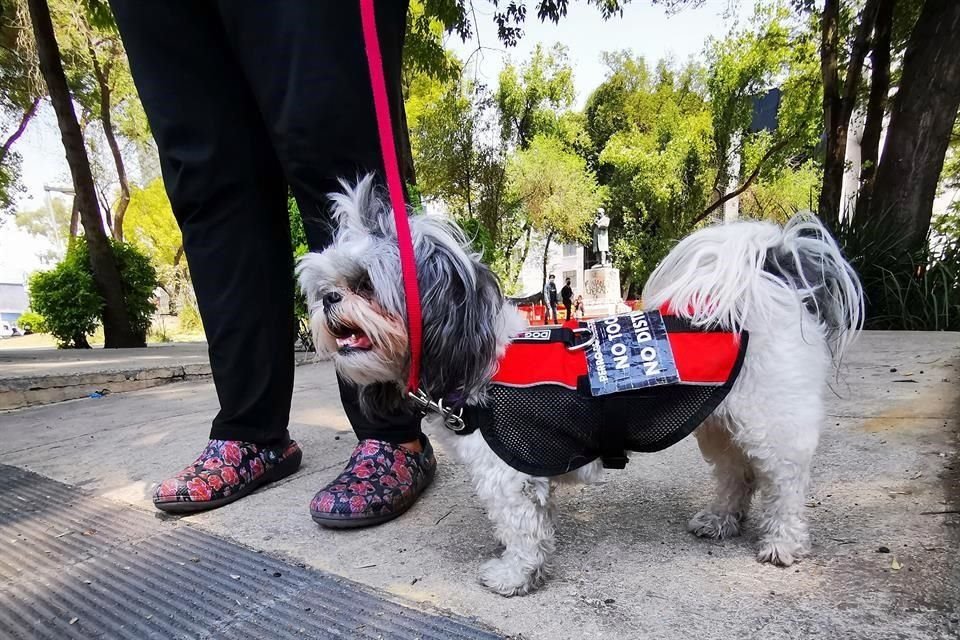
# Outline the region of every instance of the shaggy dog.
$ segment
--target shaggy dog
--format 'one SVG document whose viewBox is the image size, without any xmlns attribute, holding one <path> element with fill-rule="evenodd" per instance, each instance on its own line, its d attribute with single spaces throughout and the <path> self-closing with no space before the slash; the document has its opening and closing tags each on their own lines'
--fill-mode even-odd
<svg viewBox="0 0 960 640">
<path fill-rule="evenodd" d="M 704 459 L 712 465 L 716 481 L 716 496 L 689 520 L 688 530 L 700 537 L 722 538 L 739 535 L 752 500 L 759 561 L 787 567 L 807 553 L 810 541 L 803 510 L 811 462 L 825 416 L 824 397 L 831 372 L 860 328 L 863 304 L 858 278 L 820 222 L 812 216 L 796 216 L 783 227 L 767 222 L 746 221 L 702 228 L 680 242 L 654 271 L 642 292 L 647 309 L 666 308 L 698 327 L 711 327 L 750 334 L 741 371 L 727 397 L 694 432 Z M 331 353 L 338 372 L 360 388 L 361 404 L 369 414 L 411 410 L 405 387 L 409 357 L 405 304 L 396 235 L 390 205 L 376 193 L 370 176 L 332 196 L 338 228 L 333 244 L 323 252 L 307 255 L 298 264 L 299 281 L 308 299 L 318 349 Z M 457 396 L 469 405 L 483 405 L 498 362 L 513 337 L 526 328 L 524 318 L 505 300 L 496 277 L 473 251 L 461 230 L 444 218 L 424 215 L 410 217 L 423 308 L 422 389 L 433 399 Z M 555 478 L 531 476 L 506 464 L 489 447 L 479 431 L 460 437 L 443 428 L 443 418 L 432 414 L 426 419 L 438 421 L 434 431 L 469 469 L 477 495 L 483 500 L 504 553 L 482 564 L 479 580 L 490 589 L 506 596 L 529 593 L 544 582 L 554 548 L 551 485 L 556 481 L 594 482 L 602 472 L 599 459 Z"/>
</svg>

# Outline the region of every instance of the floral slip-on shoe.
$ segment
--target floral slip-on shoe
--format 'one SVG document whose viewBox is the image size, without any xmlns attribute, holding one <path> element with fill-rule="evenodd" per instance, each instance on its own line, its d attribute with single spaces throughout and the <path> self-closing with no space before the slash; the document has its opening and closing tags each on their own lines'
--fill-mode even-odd
<svg viewBox="0 0 960 640">
<path fill-rule="evenodd" d="M 332 528 L 353 528 L 379 524 L 395 518 L 408 510 L 434 478 L 437 463 L 432 447 L 426 436 L 420 435 L 424 451 L 417 453 L 402 446 L 368 438 L 358 443 L 344 471 L 331 483 L 315 495 L 310 505 L 311 516 L 318 524 Z"/>
<path fill-rule="evenodd" d="M 155 491 L 153 499 L 156 508 L 170 513 L 188 513 L 219 507 L 244 497 L 262 485 L 278 480 L 295 472 L 300 467 L 302 452 L 298 444 L 291 440 L 288 444 L 271 448 L 241 441 L 223 440 L 210 440 L 204 451 L 192 464 L 173 477 L 163 481 Z"/>
</svg>

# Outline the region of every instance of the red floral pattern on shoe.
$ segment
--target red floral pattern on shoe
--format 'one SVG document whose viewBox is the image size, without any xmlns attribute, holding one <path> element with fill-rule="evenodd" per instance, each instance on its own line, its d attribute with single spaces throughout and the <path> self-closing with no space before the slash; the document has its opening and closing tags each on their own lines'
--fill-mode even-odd
<svg viewBox="0 0 960 640">
<path fill-rule="evenodd" d="M 327 520 L 361 520 L 371 519 L 382 522 L 384 516 L 402 513 L 415 501 L 432 480 L 436 469 L 436 459 L 430 442 L 424 436 L 422 452 L 418 453 L 400 446 L 381 441 L 369 439 L 361 441 L 354 450 L 344 471 L 332 482 L 316 494 L 310 504 L 311 515 L 320 522 Z"/>
<path fill-rule="evenodd" d="M 256 483 L 273 467 L 300 452 L 299 445 L 293 441 L 283 447 L 262 447 L 254 443 L 223 440 L 210 440 L 205 449 L 195 461 L 176 475 L 161 482 L 155 491 L 153 499 L 155 504 L 178 502 L 204 503 L 223 499 L 242 491 L 252 483 Z"/>
</svg>

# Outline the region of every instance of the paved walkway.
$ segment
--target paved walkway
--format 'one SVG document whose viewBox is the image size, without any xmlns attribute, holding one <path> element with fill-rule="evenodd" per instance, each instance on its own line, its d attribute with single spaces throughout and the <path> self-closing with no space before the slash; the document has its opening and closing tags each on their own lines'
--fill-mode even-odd
<svg viewBox="0 0 960 640">
<path fill-rule="evenodd" d="M 625 471 L 610 471 L 600 485 L 562 489 L 559 494 L 558 545 L 555 576 L 541 591 L 523 598 L 503 599 L 477 585 L 478 566 L 499 551 L 483 511 L 473 496 L 465 471 L 441 448 L 438 481 L 405 517 L 375 529 L 341 532 L 319 529 L 306 511 L 312 494 L 342 468 L 354 441 L 339 404 L 332 369 L 327 362 L 298 368 L 290 429 L 306 450 L 302 471 L 277 485 L 217 511 L 176 519 L 152 519 L 157 536 L 175 526 L 221 537 L 269 555 L 352 580 L 416 606 L 451 611 L 525 640 L 651 638 L 861 639 L 937 640 L 960 636 L 960 462 L 957 452 L 960 363 L 960 334 L 874 332 L 865 334 L 846 362 L 845 375 L 835 386 L 816 462 L 808 506 L 814 546 L 812 557 L 786 570 L 753 561 L 755 532 L 748 527 L 745 537 L 724 541 L 702 541 L 685 533 L 684 522 L 710 498 L 710 474 L 691 438 L 660 454 L 636 457 Z M 0 458 L 6 463 L 70 485 L 139 513 L 153 515 L 149 497 L 155 482 L 193 458 L 203 445 L 217 401 L 210 381 L 197 381 L 0 414 Z"/>
<path fill-rule="evenodd" d="M 93 393 L 116 393 L 144 389 L 169 383 L 208 378 L 210 374 L 206 343 L 155 344 L 141 349 L 70 349 L 64 350 L 51 348 L 29 349 L 0 349 L 0 411 L 89 397 Z M 301 362 L 313 359 L 311 355 L 300 353 L 297 358 Z"/>
</svg>

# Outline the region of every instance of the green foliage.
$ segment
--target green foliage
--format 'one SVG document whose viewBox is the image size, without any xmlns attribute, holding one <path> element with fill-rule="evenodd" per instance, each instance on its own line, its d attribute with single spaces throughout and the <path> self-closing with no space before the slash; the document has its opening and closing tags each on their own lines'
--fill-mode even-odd
<svg viewBox="0 0 960 640">
<path fill-rule="evenodd" d="M 302 348 L 308 351 L 315 351 L 315 346 L 312 333 L 310 327 L 310 319 L 309 310 L 305 296 L 299 287 L 295 287 L 294 308 L 296 323 L 297 338 Z M 288 214 L 291 233 L 291 242 L 294 258 L 298 258 L 309 252 L 306 234 L 297 203 L 291 194 L 288 198 Z"/>
<path fill-rule="evenodd" d="M 46 322 L 42 315 L 34 311 L 30 310 L 22 314 L 17 321 L 17 326 L 27 333 L 48 333 Z"/>
<path fill-rule="evenodd" d="M 560 114 L 571 106 L 575 95 L 572 72 L 565 47 L 557 44 L 547 51 L 540 44 L 535 47 L 530 59 L 518 69 L 509 63 L 500 74 L 495 100 L 498 111 L 502 139 L 525 150 L 536 135 L 543 134 L 558 134 Z"/>
<path fill-rule="evenodd" d="M 33 39 L 25 2 L 5 2 L 0 17 L 0 126 L 8 133 L 0 153 L 0 213 L 11 213 L 17 196 L 25 190 L 20 181 L 22 164 L 22 156 L 13 149 L 17 139 L 35 114 L 36 103 L 45 92 L 40 75 Z"/>
<path fill-rule="evenodd" d="M 453 80 L 459 72 L 461 66 L 454 56 L 444 47 L 443 36 L 449 25 L 453 28 L 461 21 L 465 19 L 465 15 L 456 9 L 453 2 L 438 2 L 434 0 L 411 0 L 407 16 L 407 28 L 404 43 L 404 73 L 406 77 L 426 76 L 439 81 Z"/>
<path fill-rule="evenodd" d="M 848 259 L 860 275 L 866 298 L 866 329 L 923 330 L 960 330 L 960 234 L 960 220 L 952 216 L 943 217 L 921 251 L 910 254 L 897 250 L 896 235 L 891 233 L 886 215 L 872 218 L 862 224 L 854 225 L 847 219 L 840 222 L 836 235 Z"/>
<path fill-rule="evenodd" d="M 627 52 L 608 53 L 604 59 L 609 69 L 606 79 L 589 97 L 584 112 L 584 127 L 591 143 L 581 152 L 608 190 L 608 212 L 611 218 L 612 257 L 629 285 L 639 286 L 676 239 L 685 236 L 719 207 L 718 197 L 735 187 L 745 189 L 740 199 L 745 215 L 780 217 L 784 212 L 806 207 L 809 199 L 806 190 L 818 171 L 803 159 L 815 145 L 820 131 L 818 69 L 815 43 L 782 9 L 762 10 L 750 29 L 733 33 L 723 40 L 707 43 L 707 67 L 692 62 L 681 66 L 662 61 L 653 66 Z M 753 100 L 775 86 L 783 90 L 776 132 L 752 131 Z M 740 171 L 733 176 L 731 158 L 741 158 Z"/>
<path fill-rule="evenodd" d="M 30 280 L 30 307 L 45 318 L 46 328 L 58 341 L 61 348 L 89 348 L 87 336 L 93 333 L 102 315 L 102 301 L 96 290 L 90 265 L 87 244 L 83 238 L 77 238 L 72 243 L 65 258 L 53 270 L 34 274 Z M 145 338 L 155 308 L 152 298 L 156 282 L 156 273 L 147 257 L 130 244 L 113 242 L 112 246 L 123 284 L 125 305 L 135 332 Z"/>
<path fill-rule="evenodd" d="M 187 262 L 184 257 L 181 233 L 175 219 L 161 178 L 157 178 L 143 188 L 131 186 L 131 197 L 125 218 L 125 240 L 131 243 L 148 256 L 156 271 L 159 284 L 169 296 L 171 305 L 170 313 L 181 313 L 184 308 L 194 305 L 189 285 L 190 278 Z"/>
<path fill-rule="evenodd" d="M 131 199 L 126 214 L 126 239 L 150 257 L 159 270 L 171 268 L 180 264 L 182 257 L 182 237 L 176 221 L 161 178 L 157 178 L 143 188 L 131 187 Z"/>
<path fill-rule="evenodd" d="M 178 316 L 181 330 L 186 331 L 195 332 L 203 330 L 202 321 L 199 311 L 196 305 L 191 303 L 182 306 L 179 311 Z"/>
<path fill-rule="evenodd" d="M 423 198 L 442 201 L 452 216 L 461 224 L 489 264 L 502 276 L 508 276 L 508 265 L 515 263 L 509 256 L 523 249 L 519 246 L 524 232 L 523 223 L 517 203 L 510 199 L 507 189 L 506 162 L 506 144 L 496 132 L 495 103 L 486 92 L 478 88 L 448 83 L 439 94 L 434 93 L 435 88 L 425 84 L 418 85 L 437 96 L 432 102 L 424 101 L 411 126 L 411 141 L 418 177 L 417 192 Z M 419 98 L 414 95 L 408 103 Z"/>
<path fill-rule="evenodd" d="M 793 166 L 787 165 L 773 168 L 765 179 L 754 183 L 740 198 L 740 212 L 742 217 L 772 220 L 783 223 L 798 211 L 815 209 L 816 199 L 822 179 L 822 172 L 817 164 L 811 159 Z"/>
<path fill-rule="evenodd" d="M 604 197 L 593 172 L 589 171 L 583 158 L 565 149 L 561 141 L 553 137 L 538 135 L 532 140 L 528 149 L 520 151 L 511 159 L 508 168 L 510 189 L 515 199 L 520 202 L 534 231 L 555 236 L 557 240 L 567 242 L 586 239 L 585 233 Z"/>
<path fill-rule="evenodd" d="M 131 244 L 115 241 L 111 243 L 123 285 L 125 306 L 133 329 L 138 336 L 145 336 L 150 327 L 152 315 L 157 310 L 153 297 L 158 283 L 156 271 L 146 255 Z M 86 247 L 86 242 L 79 242 L 78 246 Z"/>
<path fill-rule="evenodd" d="M 608 187 L 607 212 L 611 218 L 611 256 L 624 275 L 624 282 L 640 284 L 676 239 L 684 235 L 706 206 L 718 170 L 710 162 L 715 156 L 710 113 L 703 93 L 704 69 L 692 64 L 677 68 L 662 62 L 652 72 L 644 60 L 625 53 L 617 53 L 605 57 L 610 69 L 607 80 L 589 98 L 585 112 L 587 129 L 593 142 L 592 156 L 601 183 Z"/>
<path fill-rule="evenodd" d="M 78 240 L 69 250 L 65 258 L 52 270 L 31 275 L 29 283 L 30 307 L 45 318 L 47 331 L 56 338 L 60 348 L 88 348 L 87 336 L 96 328 L 101 312 L 102 302 L 96 290 L 89 265 L 85 242 Z"/>
</svg>

